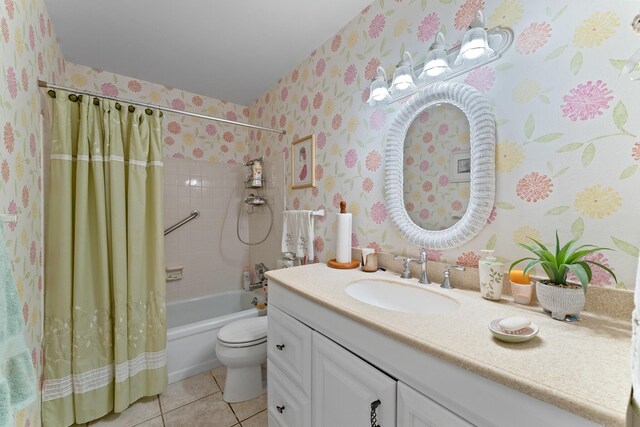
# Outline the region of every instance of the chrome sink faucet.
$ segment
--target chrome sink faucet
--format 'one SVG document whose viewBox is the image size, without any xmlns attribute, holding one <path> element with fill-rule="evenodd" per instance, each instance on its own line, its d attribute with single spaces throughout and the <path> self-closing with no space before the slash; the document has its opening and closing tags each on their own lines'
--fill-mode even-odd
<svg viewBox="0 0 640 427">
<path fill-rule="evenodd" d="M 427 262 L 428 262 L 426 249 L 422 247 L 420 254 L 420 259 L 408 258 L 403 258 L 403 271 L 401 275 L 402 279 L 410 278 L 410 273 L 409 266 L 411 262 L 413 262 L 421 265 L 421 275 L 418 283 L 425 284 L 429 284 L 431 283 L 428 278 L 427 269 Z M 395 256 L 394 259 L 399 259 L 399 256 Z"/>
</svg>

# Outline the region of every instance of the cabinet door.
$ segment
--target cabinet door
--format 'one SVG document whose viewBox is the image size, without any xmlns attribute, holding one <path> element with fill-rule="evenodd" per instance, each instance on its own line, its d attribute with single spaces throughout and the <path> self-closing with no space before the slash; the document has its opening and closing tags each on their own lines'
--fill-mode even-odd
<svg viewBox="0 0 640 427">
<path fill-rule="evenodd" d="M 310 396 L 311 382 L 311 351 L 312 329 L 274 307 L 270 306 L 269 311 L 267 351 L 268 358 L 297 386 L 303 390 L 306 394 Z"/>
<path fill-rule="evenodd" d="M 379 400 L 381 404 L 376 408 L 377 423 L 382 427 L 394 427 L 396 419 L 396 380 L 390 377 L 319 333 L 313 331 L 312 418 L 312 426 L 317 427 L 370 427 L 372 403 Z"/>
<path fill-rule="evenodd" d="M 268 403 L 269 427 L 309 427 L 311 424 L 311 405 L 308 397 L 292 383 L 280 369 L 274 365 L 272 361 L 268 360 L 267 364 L 268 374 Z"/>
<path fill-rule="evenodd" d="M 397 427 L 472 427 L 472 425 L 437 403 L 401 382 L 397 382 Z"/>
</svg>

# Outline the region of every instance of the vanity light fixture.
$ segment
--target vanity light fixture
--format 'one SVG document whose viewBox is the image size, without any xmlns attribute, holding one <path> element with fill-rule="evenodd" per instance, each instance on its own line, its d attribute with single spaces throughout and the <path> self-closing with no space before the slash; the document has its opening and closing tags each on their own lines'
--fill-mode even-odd
<svg viewBox="0 0 640 427">
<path fill-rule="evenodd" d="M 371 106 L 375 106 L 376 104 L 381 102 L 390 100 L 391 96 L 387 87 L 387 79 L 385 71 L 382 67 L 377 67 L 377 74 L 372 83 L 370 89 L 370 95 L 367 103 Z"/>
<path fill-rule="evenodd" d="M 426 80 L 432 77 L 436 77 L 450 70 L 445 47 L 445 39 L 442 32 L 437 32 L 434 43 L 430 47 L 426 57 L 423 70 L 419 77 L 419 80 Z"/>
<path fill-rule="evenodd" d="M 416 68 L 423 70 L 417 79 L 413 73 L 414 68 L 411 54 L 405 51 L 389 86 L 383 67 L 378 67 L 377 74 L 371 84 L 368 103 L 371 107 L 380 104 L 389 104 L 412 95 L 422 88 L 439 81 L 444 81 L 467 73 L 472 70 L 497 60 L 512 45 L 514 37 L 511 29 L 496 27 L 485 31 L 482 11 L 476 11 L 476 17 L 465 34 L 461 45 L 446 50 L 444 34 L 438 33 L 426 56 L 425 61 Z"/>
<path fill-rule="evenodd" d="M 414 90 L 416 86 L 414 82 L 413 71 L 413 62 L 411 54 L 409 52 L 405 51 L 400 62 L 399 62 L 395 71 L 391 85 L 390 93 L 395 96 L 401 94 Z"/>
<path fill-rule="evenodd" d="M 484 18 L 482 12 L 478 10 L 475 18 L 471 23 L 467 31 L 464 36 L 461 46 L 460 52 L 455 62 L 455 66 L 462 63 L 466 60 L 475 60 L 484 56 L 493 56 L 495 53 L 493 49 L 489 46 L 489 43 L 486 29 L 484 27 Z"/>
</svg>

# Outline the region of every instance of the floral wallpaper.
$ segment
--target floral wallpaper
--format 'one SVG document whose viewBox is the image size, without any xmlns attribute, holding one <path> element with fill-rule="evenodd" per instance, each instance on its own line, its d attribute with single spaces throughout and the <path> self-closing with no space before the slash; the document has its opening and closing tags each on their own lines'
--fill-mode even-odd
<svg viewBox="0 0 640 427">
<path fill-rule="evenodd" d="M 515 42 L 500 60 L 456 78 L 480 90 L 493 105 L 497 123 L 496 205 L 484 230 L 468 244 L 454 250 L 430 253 L 430 258 L 475 266 L 482 248 L 494 248 L 505 262 L 526 253 L 515 244 L 526 240 L 527 236 L 551 243 L 556 229 L 563 240 L 582 236 L 584 242 L 613 248 L 596 254 L 592 257 L 612 267 L 620 278 L 618 284 L 596 269 L 591 285 L 605 287 L 633 287 L 640 234 L 638 189 L 640 182 L 640 122 L 630 119 L 640 114 L 640 84 L 618 75 L 624 62 L 635 50 L 640 37 L 631 30 L 630 22 L 637 13 L 637 3 L 617 0 L 588 0 L 577 2 L 506 0 L 376 0 L 251 105 L 252 123 L 281 126 L 289 131 L 286 137 L 260 132 L 249 132 L 252 155 L 265 155 L 268 166 L 282 172 L 292 139 L 312 133 L 317 133 L 316 189 L 284 191 L 287 208 L 323 208 L 335 213 L 341 200 L 346 200 L 354 218 L 352 245 L 399 253 L 417 253 L 418 248 L 402 240 L 390 221 L 384 200 L 384 154 L 387 131 L 400 103 L 372 108 L 366 104 L 369 84 L 380 64 L 391 75 L 405 48 L 421 63 L 437 31 L 445 33 L 448 47 L 459 43 L 477 8 L 483 8 L 488 28 L 500 25 L 513 29 Z M 335 230 L 333 216 L 326 216 L 317 223 L 315 243 L 317 259 L 324 262 L 335 254 Z M 262 253 L 279 253 L 277 238 Z"/>
<path fill-rule="evenodd" d="M 43 244 L 42 221 L 43 205 L 42 182 L 42 159 L 41 108 L 46 115 L 48 108 L 41 106 L 37 79 L 59 82 L 64 73 L 64 62 L 49 18 L 42 0 L 3 0 L 0 5 L 0 142 L 0 212 L 17 214 L 18 222 L 0 224 L 4 229 L 6 241 L 0 243 L 7 246 L 13 266 L 13 274 L 16 282 L 25 323 L 25 338 L 39 377 L 42 372 L 43 274 Z M 39 403 L 35 403 L 16 415 L 15 426 L 40 426 L 40 407 Z"/>
<path fill-rule="evenodd" d="M 419 115 L 412 123 L 408 130 L 404 151 L 404 193 L 405 207 L 411 219 L 423 228 L 430 230 L 438 230 L 445 229 L 455 224 L 466 212 L 470 195 L 470 183 L 468 178 L 457 178 L 452 169 L 451 159 L 452 153 L 468 153 L 460 159 L 470 159 L 469 124 L 466 115 L 458 108 L 444 103 L 430 107 Z"/>
<path fill-rule="evenodd" d="M 67 62 L 66 84 L 71 87 L 88 90 L 106 95 L 150 103 L 231 120 L 243 122 L 249 122 L 249 111 L 247 107 L 187 92 L 177 89 Z M 248 135 L 245 128 L 187 116 L 170 113 L 165 113 L 163 124 L 164 149 L 166 157 L 183 158 L 213 162 L 234 164 L 242 161 L 247 154 L 247 145 Z"/>
</svg>

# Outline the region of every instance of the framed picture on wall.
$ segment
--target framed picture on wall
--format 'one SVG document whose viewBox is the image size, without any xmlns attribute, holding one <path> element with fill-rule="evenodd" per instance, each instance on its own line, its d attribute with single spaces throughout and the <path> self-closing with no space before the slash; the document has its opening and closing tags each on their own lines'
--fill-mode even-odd
<svg viewBox="0 0 640 427">
<path fill-rule="evenodd" d="M 316 134 L 311 134 L 292 142 L 291 157 L 291 189 L 297 189 L 315 187 L 315 156 Z"/>
<path fill-rule="evenodd" d="M 471 162 L 471 156 L 469 150 L 465 150 L 463 151 L 452 151 L 450 157 L 450 165 L 449 182 L 470 182 Z"/>
</svg>

